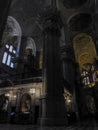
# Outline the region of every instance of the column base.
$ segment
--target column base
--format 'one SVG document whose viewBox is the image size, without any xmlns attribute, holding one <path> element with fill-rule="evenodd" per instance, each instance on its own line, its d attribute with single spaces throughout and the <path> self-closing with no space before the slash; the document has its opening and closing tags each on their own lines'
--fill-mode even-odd
<svg viewBox="0 0 98 130">
<path fill-rule="evenodd" d="M 60 119 L 56 118 L 40 118 L 39 121 L 39 125 L 42 126 L 67 126 L 68 124 L 67 119 L 65 118 L 58 118 Z"/>
<path fill-rule="evenodd" d="M 41 114 L 41 115 L 39 119 L 38 124 L 41 126 L 66 126 L 68 123 L 67 116 L 66 118 L 66 113 L 65 102 L 63 96 L 59 97 L 54 97 L 56 96 L 48 98 L 47 97 L 43 98 L 42 97 L 42 101 L 41 104 L 42 102 L 41 109 L 42 107 Z"/>
</svg>

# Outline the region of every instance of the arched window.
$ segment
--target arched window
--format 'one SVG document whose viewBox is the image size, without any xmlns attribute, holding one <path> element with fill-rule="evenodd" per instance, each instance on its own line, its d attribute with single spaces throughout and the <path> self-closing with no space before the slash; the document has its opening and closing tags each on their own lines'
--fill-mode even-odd
<svg viewBox="0 0 98 130">
<path fill-rule="evenodd" d="M 16 56 L 16 52 L 15 48 L 11 45 L 6 44 L 5 47 L 5 51 L 3 56 L 2 63 L 8 65 L 6 66 L 11 66 L 9 67 L 14 68 L 15 66 L 15 65 L 12 61 L 12 57 L 15 57 Z"/>
<path fill-rule="evenodd" d="M 29 94 L 25 93 L 22 97 L 20 103 L 20 111 L 24 113 L 29 112 L 30 112 L 31 106 L 31 96 Z"/>
<path fill-rule="evenodd" d="M 81 75 L 82 77 L 82 82 L 85 86 L 90 84 L 90 79 L 89 75 L 87 71 L 83 71 Z"/>
<path fill-rule="evenodd" d="M 2 41 L 3 45 L 3 50 L 4 50 L 2 58 L 2 63 L 12 68 L 14 68 L 17 64 L 18 63 L 14 63 L 12 59 L 13 58 L 18 57 L 20 48 L 21 38 L 22 32 L 20 26 L 16 20 L 16 19 L 11 16 L 8 16 L 7 22 L 5 28 L 3 35 Z"/>
</svg>

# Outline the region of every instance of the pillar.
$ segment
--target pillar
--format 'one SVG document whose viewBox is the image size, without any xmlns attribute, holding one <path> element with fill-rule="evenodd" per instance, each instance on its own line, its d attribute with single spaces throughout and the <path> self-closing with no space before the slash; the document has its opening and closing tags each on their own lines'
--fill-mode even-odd
<svg viewBox="0 0 98 130">
<path fill-rule="evenodd" d="M 63 46 L 61 49 L 62 57 L 62 64 L 63 78 L 65 82 L 65 87 L 67 87 L 68 90 L 72 93 L 73 93 L 74 87 L 73 88 L 74 84 L 75 76 L 74 61 L 73 59 L 74 59 L 73 55 L 74 55 L 71 44 L 69 47 L 69 45 L 65 45 L 67 46 Z M 67 84 L 66 86 L 66 81 L 69 85 L 69 87 Z"/>
<path fill-rule="evenodd" d="M 67 41 L 67 45 L 62 47 L 61 51 L 62 53 L 62 62 L 63 62 L 62 64 L 63 68 L 62 66 L 63 78 L 63 82 L 65 89 L 69 90 L 69 92 L 70 92 L 72 96 L 71 105 L 71 111 L 74 117 L 74 120 L 72 120 L 68 123 L 74 122 L 78 120 L 79 120 L 78 109 L 78 107 L 76 97 L 76 86 L 75 82 L 76 78 L 75 72 L 76 72 L 75 62 L 73 49 L 71 44 L 70 46 Z"/>
<path fill-rule="evenodd" d="M 17 94 L 16 105 L 16 113 L 19 113 L 20 109 L 20 105 L 21 95 L 21 90 L 17 90 Z"/>
<path fill-rule="evenodd" d="M 93 87 L 93 96 L 95 104 L 96 112 L 95 116 L 98 121 L 98 83 L 95 84 L 97 85 Z"/>
<path fill-rule="evenodd" d="M 65 100 L 63 94 L 63 89 L 64 89 L 62 84 L 61 77 L 61 69 L 60 52 L 59 40 L 60 36 L 60 30 L 62 23 L 59 14 L 56 9 L 51 9 L 47 11 L 45 15 L 45 12 L 42 17 L 43 23 L 44 38 L 43 53 L 43 86 L 45 89 L 45 95 L 42 99 L 42 109 L 40 121 L 40 125 L 43 126 L 65 126 L 67 123 L 66 115 Z"/>
<path fill-rule="evenodd" d="M 5 25 L 8 14 L 8 13 L 10 9 L 10 7 L 12 0 L 0 0 L 0 40 L 1 40 L 4 29 L 4 25 Z"/>
</svg>

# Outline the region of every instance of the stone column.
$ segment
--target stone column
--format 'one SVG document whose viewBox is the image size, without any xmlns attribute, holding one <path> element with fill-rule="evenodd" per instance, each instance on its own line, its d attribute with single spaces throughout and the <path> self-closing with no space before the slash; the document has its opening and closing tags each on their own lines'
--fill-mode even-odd
<svg viewBox="0 0 98 130">
<path fill-rule="evenodd" d="M 74 56 L 73 50 L 71 44 L 70 46 L 68 45 L 64 46 L 61 48 L 62 57 L 61 55 L 62 59 L 62 63 L 63 61 L 62 65 L 63 67 L 61 68 L 63 68 L 62 72 L 63 70 L 63 76 L 65 88 L 66 87 L 72 94 L 74 89 L 73 85 L 74 87 L 75 73 L 74 62 L 73 58 L 74 60 L 73 54 Z M 66 85 L 67 82 L 69 85 Z"/>
<path fill-rule="evenodd" d="M 95 116 L 98 121 L 98 83 L 95 84 L 97 85 L 93 87 L 93 96 L 95 104 L 96 109 L 96 113 Z"/>
<path fill-rule="evenodd" d="M 46 11 L 46 15 L 45 12 L 42 17 L 43 22 L 44 38 L 43 57 L 43 86 L 45 89 L 45 95 L 42 99 L 42 111 L 40 121 L 40 125 L 45 126 L 65 126 L 67 123 L 66 115 L 65 100 L 63 94 L 63 89 L 64 89 L 62 84 L 61 77 L 61 69 L 60 52 L 59 40 L 60 36 L 60 30 L 61 26 L 60 25 L 62 24 L 61 19 L 58 12 L 54 9 L 49 9 L 51 10 Z"/>
<path fill-rule="evenodd" d="M 63 68 L 62 66 L 63 70 L 62 69 L 63 73 L 63 82 L 65 89 L 69 90 L 69 92 L 70 92 L 72 96 L 72 102 L 71 100 L 72 107 L 71 105 L 71 110 L 74 116 L 74 121 L 72 122 L 79 120 L 78 109 L 78 107 L 76 97 L 76 83 L 75 85 L 76 76 L 75 74 L 76 70 L 75 61 L 74 54 L 73 50 L 72 45 L 67 44 L 67 45 L 62 47 L 61 49 L 62 55 L 62 60 L 63 64 L 62 62 Z"/>
<path fill-rule="evenodd" d="M 16 103 L 16 113 L 19 113 L 20 109 L 20 104 L 22 92 L 21 91 L 23 90 L 19 89 L 21 90 L 17 90 L 17 94 Z"/>
<path fill-rule="evenodd" d="M 10 7 L 12 0 L 0 0 L 0 40 L 1 40 L 4 29 L 4 25 L 5 25 L 8 14 L 8 13 L 10 9 Z"/>
</svg>

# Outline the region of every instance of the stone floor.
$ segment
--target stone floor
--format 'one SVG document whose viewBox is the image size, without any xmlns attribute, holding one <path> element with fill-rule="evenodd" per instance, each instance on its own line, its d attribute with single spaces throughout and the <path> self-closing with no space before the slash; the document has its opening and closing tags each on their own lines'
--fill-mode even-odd
<svg viewBox="0 0 98 130">
<path fill-rule="evenodd" d="M 29 125 L 23 125 L 9 124 L 0 124 L 0 130 L 98 130 L 98 122 L 93 119 L 89 120 L 86 120 L 80 123 L 77 123 L 73 125 L 65 127 L 41 127 Z"/>
</svg>

